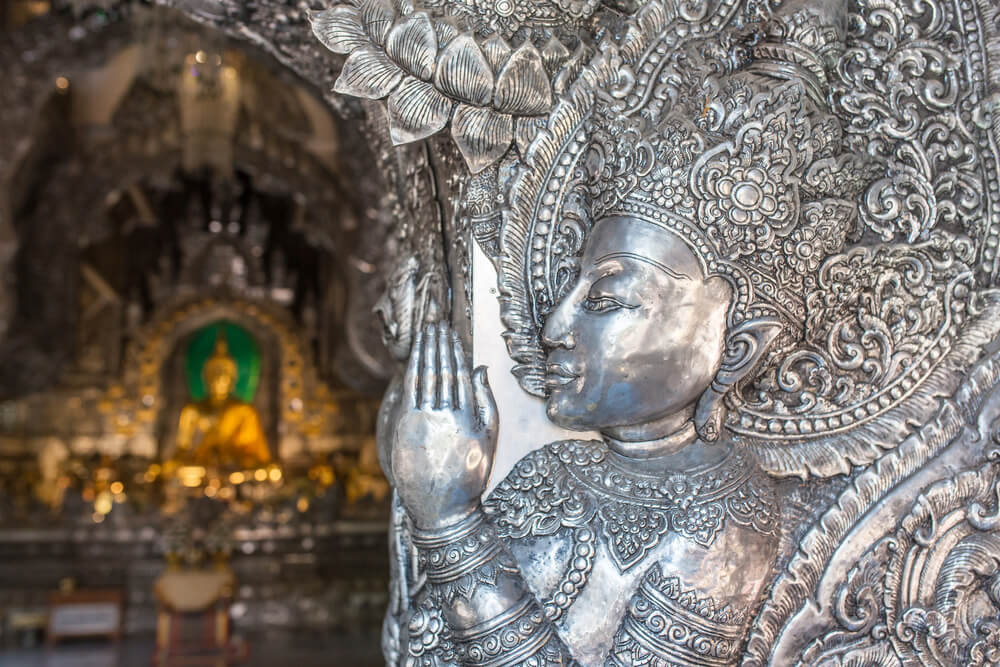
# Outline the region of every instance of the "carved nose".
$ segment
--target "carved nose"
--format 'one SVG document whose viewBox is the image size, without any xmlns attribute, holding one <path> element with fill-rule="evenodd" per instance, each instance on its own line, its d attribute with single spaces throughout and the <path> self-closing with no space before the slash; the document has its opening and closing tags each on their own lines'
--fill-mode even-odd
<svg viewBox="0 0 1000 667">
<path fill-rule="evenodd" d="M 564 319 L 561 314 L 561 308 L 552 312 L 543 329 L 541 336 L 541 341 L 543 346 L 550 349 L 558 348 L 571 349 L 575 348 L 575 339 L 572 333 L 563 321 Z"/>
</svg>

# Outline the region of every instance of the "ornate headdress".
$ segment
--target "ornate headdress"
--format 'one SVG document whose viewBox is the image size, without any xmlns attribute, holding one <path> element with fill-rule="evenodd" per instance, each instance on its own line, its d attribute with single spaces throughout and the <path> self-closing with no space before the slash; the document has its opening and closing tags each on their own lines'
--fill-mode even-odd
<svg viewBox="0 0 1000 667">
<path fill-rule="evenodd" d="M 729 316 L 730 326 L 755 317 L 781 318 L 795 334 L 801 333 L 807 314 L 804 295 L 817 284 L 817 269 L 824 258 L 842 250 L 848 238 L 857 233 L 857 206 L 854 202 L 871 170 L 855 155 L 843 152 L 839 123 L 831 116 L 818 110 L 799 82 L 763 85 L 752 75 L 708 81 L 658 123 L 643 131 L 624 118 L 594 117 L 592 139 L 584 165 L 584 182 L 593 220 L 610 215 L 629 215 L 666 228 L 683 239 L 702 263 L 705 275 L 721 275 L 731 283 L 735 297 Z"/>
</svg>

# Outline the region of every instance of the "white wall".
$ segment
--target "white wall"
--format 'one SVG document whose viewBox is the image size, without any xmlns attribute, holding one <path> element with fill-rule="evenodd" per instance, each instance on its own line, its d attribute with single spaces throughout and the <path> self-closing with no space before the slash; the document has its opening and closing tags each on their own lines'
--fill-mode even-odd
<svg viewBox="0 0 1000 667">
<path fill-rule="evenodd" d="M 557 427 L 546 418 L 543 401 L 524 392 L 511 372 L 513 362 L 508 355 L 502 335 L 503 328 L 500 318 L 496 273 L 492 264 L 477 244 L 473 243 L 473 360 L 475 366 L 484 365 L 488 367 L 488 377 L 498 406 L 500 417 L 499 443 L 492 476 L 488 491 L 501 481 L 524 455 L 552 441 L 573 438 L 590 439 L 598 435 L 571 431 Z"/>
</svg>

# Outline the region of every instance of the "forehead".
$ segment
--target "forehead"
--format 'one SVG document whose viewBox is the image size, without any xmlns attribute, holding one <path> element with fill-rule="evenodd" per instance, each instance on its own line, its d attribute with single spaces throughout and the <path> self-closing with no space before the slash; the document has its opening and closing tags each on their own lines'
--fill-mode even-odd
<svg viewBox="0 0 1000 667">
<path fill-rule="evenodd" d="M 583 268 L 588 268 L 608 255 L 634 255 L 655 264 L 659 264 L 692 278 L 704 278 L 703 272 L 699 261 L 687 244 L 675 234 L 657 225 L 626 216 L 615 216 L 602 219 L 596 223 L 592 231 L 584 253 Z"/>
</svg>

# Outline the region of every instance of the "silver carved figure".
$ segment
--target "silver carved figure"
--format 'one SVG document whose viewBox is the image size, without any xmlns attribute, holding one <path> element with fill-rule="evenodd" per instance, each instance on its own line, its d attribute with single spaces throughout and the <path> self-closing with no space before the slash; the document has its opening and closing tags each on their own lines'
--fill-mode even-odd
<svg viewBox="0 0 1000 667">
<path fill-rule="evenodd" d="M 1000 496 L 998 470 L 1000 351 L 998 139 L 999 7 L 981 0 L 681 1 L 581 4 L 561 23 L 546 3 L 398 3 L 362 0 L 313 15 L 313 31 L 331 50 L 347 56 L 335 90 L 385 103 L 392 142 L 408 144 L 447 130 L 471 175 L 494 182 L 505 209 L 488 253 L 498 269 L 502 332 L 521 388 L 545 401 L 549 420 L 568 429 L 598 431 L 601 440 L 540 443 L 483 499 L 497 446 L 498 413 L 483 368 L 473 371 L 448 325 L 427 325 L 414 343 L 396 407 L 383 425 L 383 462 L 394 482 L 421 576 L 400 600 L 408 622 L 389 661 L 405 664 L 935 666 L 1000 664 Z"/>
<path fill-rule="evenodd" d="M 750 459 L 726 442 L 709 443 L 698 437 L 694 424 L 696 403 L 711 400 L 713 377 L 735 378 L 753 365 L 775 331 L 773 322 L 752 322 L 738 334 L 760 342 L 726 355 L 726 315 L 734 299 L 726 281 L 705 275 L 696 256 L 672 231 L 629 217 L 607 217 L 597 224 L 583 257 L 581 276 L 549 319 L 542 337 L 550 348 L 547 382 L 552 388 L 547 407 L 552 420 L 577 428 L 599 428 L 605 442 L 566 441 L 550 445 L 525 458 L 482 506 L 481 501 L 496 443 L 496 411 L 482 368 L 471 375 L 456 337 L 445 327 L 428 327 L 417 341 L 403 385 L 408 406 L 399 412 L 390 464 L 395 484 L 415 527 L 414 538 L 427 571 L 431 593 L 410 624 L 410 655 L 426 651 L 449 663 L 474 664 L 520 656 L 522 663 L 633 664 L 637 650 L 689 665 L 732 664 L 761 587 L 774 564 L 778 511 L 770 484 Z M 673 639 L 680 633 L 692 636 L 688 646 Z M 664 617 L 672 627 L 655 626 Z"/>
<path fill-rule="evenodd" d="M 742 442 L 723 429 L 725 396 L 755 370 L 777 340 L 804 325 L 800 313 L 783 304 L 782 294 L 813 267 L 791 265 L 785 236 L 826 223 L 829 248 L 816 248 L 819 253 L 839 250 L 850 231 L 847 212 L 826 202 L 824 187 L 851 188 L 851 182 L 798 187 L 818 161 L 830 172 L 851 161 L 840 159 L 834 133 L 801 84 L 741 73 L 707 82 L 699 94 L 647 131 L 610 114 L 590 127 L 591 146 L 574 185 L 578 220 L 590 228 L 575 278 L 546 317 L 540 340 L 547 353 L 544 377 L 549 419 L 567 428 L 600 431 L 604 441 L 565 441 L 551 444 L 527 456 L 482 504 L 496 443 L 496 410 L 482 368 L 471 375 L 457 340 L 446 327 L 427 326 L 410 357 L 389 462 L 399 496 L 415 526 L 413 536 L 429 581 L 410 624 L 409 654 L 462 664 L 517 662 L 527 664 L 629 665 L 642 660 L 678 665 L 734 665 L 762 591 L 776 564 L 780 510 L 772 484 Z M 788 280 L 772 292 L 752 291 L 752 272 L 788 268 Z M 815 202 L 831 209 L 825 220 L 809 220 L 801 211 Z M 717 118 L 697 111 L 717 104 Z"/>
<path fill-rule="evenodd" d="M 785 255 L 784 236 L 811 224 L 801 214 L 802 200 L 823 202 L 822 186 L 800 193 L 797 184 L 818 159 L 836 162 L 835 138 L 801 84 L 737 75 L 707 84 L 689 106 L 681 105 L 645 134 L 624 119 L 609 117 L 591 127 L 592 145 L 575 186 L 582 221 L 598 211 L 574 279 L 547 317 L 540 339 L 547 352 L 544 378 L 549 419 L 570 429 L 600 431 L 605 440 L 555 442 L 526 457 L 482 504 L 496 446 L 497 414 L 482 368 L 471 374 L 456 336 L 446 327 L 427 326 L 411 354 L 395 424 L 388 468 L 414 527 L 413 538 L 428 580 L 409 624 L 409 656 L 459 664 L 633 664 L 641 658 L 679 665 L 734 665 L 762 590 L 775 566 L 780 511 L 771 483 L 745 449 L 722 431 L 725 396 L 756 367 L 781 333 L 804 323 L 773 294 L 752 293 L 750 271 Z M 832 218 L 831 243 L 842 246 L 849 220 Z M 714 103 L 720 114 L 708 120 L 696 110 Z M 624 163 L 633 171 L 614 173 Z"/>
</svg>

